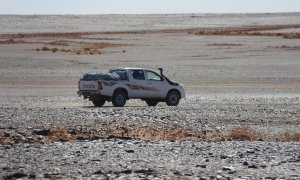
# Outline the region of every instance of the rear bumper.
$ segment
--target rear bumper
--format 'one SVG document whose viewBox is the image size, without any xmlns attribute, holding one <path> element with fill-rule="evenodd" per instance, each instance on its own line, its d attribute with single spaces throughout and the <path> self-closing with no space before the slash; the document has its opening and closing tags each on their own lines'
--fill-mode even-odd
<svg viewBox="0 0 300 180">
<path fill-rule="evenodd" d="M 78 96 L 84 96 L 84 98 L 86 98 L 97 95 L 102 95 L 100 91 L 77 91 Z"/>
</svg>

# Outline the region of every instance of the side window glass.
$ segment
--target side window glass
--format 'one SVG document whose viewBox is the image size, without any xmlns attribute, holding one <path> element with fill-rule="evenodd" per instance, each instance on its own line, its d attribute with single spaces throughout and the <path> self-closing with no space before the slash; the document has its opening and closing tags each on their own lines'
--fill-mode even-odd
<svg viewBox="0 0 300 180">
<path fill-rule="evenodd" d="M 150 71 L 146 71 L 147 80 L 150 80 L 161 81 L 161 75 L 160 77 L 157 73 Z"/>
<path fill-rule="evenodd" d="M 132 70 L 132 75 L 134 79 L 141 80 L 145 80 L 145 78 L 143 70 Z"/>
<path fill-rule="evenodd" d="M 115 73 L 119 75 L 120 76 L 120 80 L 128 80 L 126 73 L 126 71 L 124 70 L 113 70 L 109 72 L 111 73 Z"/>
</svg>

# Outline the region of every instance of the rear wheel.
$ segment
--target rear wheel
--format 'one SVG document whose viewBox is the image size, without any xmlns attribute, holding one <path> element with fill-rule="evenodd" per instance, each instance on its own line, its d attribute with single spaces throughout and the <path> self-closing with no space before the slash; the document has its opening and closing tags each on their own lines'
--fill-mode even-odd
<svg viewBox="0 0 300 180">
<path fill-rule="evenodd" d="M 121 91 L 116 91 L 113 96 L 112 99 L 112 104 L 116 107 L 123 107 L 125 105 L 127 97 L 125 92 Z"/>
<path fill-rule="evenodd" d="M 93 102 L 94 106 L 98 107 L 102 107 L 105 103 L 106 100 L 104 99 L 94 99 L 93 101 L 92 99 L 92 104 Z"/>
<path fill-rule="evenodd" d="M 156 106 L 158 103 L 158 101 L 154 100 L 146 100 L 147 105 L 150 106 Z"/>
<path fill-rule="evenodd" d="M 173 91 L 175 90 L 171 91 L 170 91 L 167 96 L 166 98 L 166 102 L 168 106 L 177 106 L 179 104 L 180 98 L 180 93 L 177 91 Z"/>
</svg>

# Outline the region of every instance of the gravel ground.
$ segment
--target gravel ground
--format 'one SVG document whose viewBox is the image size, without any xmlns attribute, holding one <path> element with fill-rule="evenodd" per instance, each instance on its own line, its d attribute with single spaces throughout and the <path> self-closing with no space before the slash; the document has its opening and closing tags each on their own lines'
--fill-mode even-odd
<svg viewBox="0 0 300 180">
<path fill-rule="evenodd" d="M 299 163 L 300 161 L 299 143 L 237 142 L 199 142 L 139 141 L 123 140 L 114 139 L 85 142 L 68 142 L 21 144 L 0 146 L 1 158 L 0 168 L 2 169 L 1 177 L 12 178 L 22 177 L 29 178 L 93 178 L 106 179 L 110 178 L 117 179 L 172 179 L 176 178 L 185 179 L 231 179 L 235 178 L 246 179 L 300 179 Z"/>
<path fill-rule="evenodd" d="M 180 106 L 176 107 L 169 107 L 162 103 L 155 107 L 147 107 L 143 101 L 137 100 L 132 100 L 128 102 L 125 108 L 116 108 L 112 107 L 111 103 L 107 103 L 105 107 L 101 108 L 96 108 L 92 106 L 91 102 L 85 101 L 78 97 L 61 98 L 57 97 L 45 97 L 1 98 L 2 105 L 0 113 L 1 121 L 1 130 L 10 130 L 24 134 L 28 134 L 32 133 L 32 129 L 41 129 L 51 127 L 61 127 L 70 128 L 78 126 L 86 128 L 95 128 L 115 126 L 144 127 L 152 127 L 156 129 L 164 129 L 179 128 L 200 130 L 216 130 L 227 131 L 231 129 L 239 127 L 248 128 L 260 134 L 273 135 L 278 135 L 286 133 L 295 133 L 299 132 L 300 126 L 300 110 L 299 97 L 249 97 L 207 96 L 191 95 L 180 102 Z"/>
<path fill-rule="evenodd" d="M 300 143 L 296 142 L 258 142 L 228 141 L 224 142 L 186 141 L 147 141 L 135 140 L 107 139 L 93 141 L 47 142 L 23 143 L 8 145 L 0 145 L 0 175 L 4 178 L 15 178 L 19 177 L 32 178 L 75 178 L 152 179 L 179 178 L 230 179 L 234 178 L 249 179 L 265 178 L 270 179 L 299 179 L 300 153 L 299 149 Z M 109 102 L 104 108 L 94 108 L 90 102 L 82 100 L 78 97 L 61 98 L 57 97 L 1 97 L 1 134 L 8 134 L 12 136 L 24 137 L 31 136 L 34 130 L 44 129 L 56 127 L 62 127 L 70 129 L 78 127 L 99 129 L 104 127 L 121 126 L 139 128 L 150 127 L 156 129 L 165 130 L 175 128 L 185 128 L 197 131 L 208 130 L 218 130 L 224 132 L 237 127 L 249 128 L 259 134 L 276 135 L 287 133 L 298 133 L 300 128 L 299 117 L 300 112 L 299 97 L 251 97 L 209 96 L 189 95 L 186 99 L 182 100 L 179 107 L 169 107 L 162 103 L 155 107 L 147 107 L 144 102 L 136 100 L 129 101 L 125 108 L 113 108 Z"/>
</svg>

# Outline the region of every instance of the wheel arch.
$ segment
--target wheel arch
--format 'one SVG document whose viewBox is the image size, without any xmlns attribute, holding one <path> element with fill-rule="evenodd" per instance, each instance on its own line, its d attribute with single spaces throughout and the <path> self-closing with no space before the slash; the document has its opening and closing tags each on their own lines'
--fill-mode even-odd
<svg viewBox="0 0 300 180">
<path fill-rule="evenodd" d="M 169 90 L 166 96 L 167 97 L 170 92 L 174 91 L 178 92 L 178 93 L 180 97 L 179 98 L 180 100 L 182 96 L 180 90 L 173 88 Z"/>
<path fill-rule="evenodd" d="M 127 101 L 129 99 L 129 95 L 127 89 L 123 88 L 124 87 L 118 87 L 120 88 L 116 88 L 113 93 L 114 96 L 115 93 L 120 91 L 125 93 L 126 95 Z"/>
</svg>

